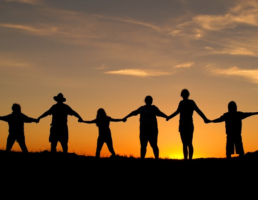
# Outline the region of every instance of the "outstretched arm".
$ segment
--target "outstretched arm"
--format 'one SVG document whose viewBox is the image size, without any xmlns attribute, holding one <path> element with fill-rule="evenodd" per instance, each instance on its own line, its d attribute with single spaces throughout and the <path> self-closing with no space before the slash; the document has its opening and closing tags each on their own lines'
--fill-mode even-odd
<svg viewBox="0 0 258 200">
<path fill-rule="evenodd" d="M 177 109 L 174 113 L 167 117 L 166 121 L 167 119 L 167 121 L 174 117 L 178 114 L 180 113 L 180 102 L 179 105 Z"/>
<path fill-rule="evenodd" d="M 212 122 L 208 119 L 207 118 L 203 113 L 197 106 L 197 104 L 195 110 L 200 116 L 201 116 L 205 123 L 207 123 Z"/>
<path fill-rule="evenodd" d="M 156 115 L 160 117 L 167 118 L 169 117 L 158 109 L 157 114 Z"/>
<path fill-rule="evenodd" d="M 72 110 L 72 115 L 76 117 L 80 120 L 82 120 L 82 119 L 78 113 Z"/>
<path fill-rule="evenodd" d="M 252 112 L 248 113 L 243 113 L 242 119 L 244 119 L 253 115 L 257 115 L 258 113 L 258 112 Z"/>
<path fill-rule="evenodd" d="M 221 117 L 213 120 L 211 120 L 211 122 L 216 123 L 222 122 L 226 120 L 222 117 L 224 116 Z"/>
<path fill-rule="evenodd" d="M 123 121 L 124 121 L 128 120 L 126 119 L 132 116 L 135 116 L 139 114 L 139 112 L 140 114 L 139 109 L 138 109 L 134 111 L 129 114 L 125 117 L 124 116 Z"/>
<path fill-rule="evenodd" d="M 38 122 L 38 120 L 27 116 L 23 114 L 23 120 L 25 123 Z"/>
<path fill-rule="evenodd" d="M 40 120 L 40 119 L 45 117 L 49 115 L 51 115 L 51 111 L 49 110 L 47 111 L 41 115 L 41 116 L 37 118 L 37 124 Z"/>
<path fill-rule="evenodd" d="M 89 124 L 96 123 L 97 120 L 96 119 L 94 120 L 88 121 L 84 121 L 81 119 L 79 119 L 78 122 L 88 123 Z"/>
<path fill-rule="evenodd" d="M 125 119 L 114 119 L 110 117 L 110 121 L 115 122 L 120 122 L 124 120 Z"/>
<path fill-rule="evenodd" d="M 5 116 L 0 116 L 0 120 L 7 122 L 8 122 L 9 116 L 9 115 Z"/>
</svg>

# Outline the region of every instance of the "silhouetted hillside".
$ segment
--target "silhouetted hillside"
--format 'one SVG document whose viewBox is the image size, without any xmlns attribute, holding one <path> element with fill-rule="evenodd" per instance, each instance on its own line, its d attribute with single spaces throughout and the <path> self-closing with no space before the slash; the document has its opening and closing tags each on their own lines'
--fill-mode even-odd
<svg viewBox="0 0 258 200">
<path fill-rule="evenodd" d="M 17 195 L 17 189 L 23 191 L 28 195 L 35 194 L 65 196 L 70 194 L 82 198 L 88 198 L 92 195 L 98 196 L 108 195 L 117 196 L 123 198 L 131 195 L 150 196 L 158 193 L 162 196 L 173 195 L 184 195 L 180 197 L 191 195 L 205 195 L 206 191 L 210 195 L 220 195 L 240 192 L 249 191 L 246 195 L 256 191 L 257 174 L 258 166 L 258 151 L 251 153 L 247 153 L 243 158 L 233 158 L 231 160 L 211 158 L 205 159 L 195 159 L 191 161 L 162 159 L 158 160 L 150 159 L 140 159 L 123 157 L 113 158 L 104 158 L 86 157 L 68 153 L 67 155 L 60 153 L 52 154 L 48 152 L 34 153 L 24 154 L 15 152 L 7 153 L 0 150 L 1 171 L 2 175 L 1 181 L 6 189 L 13 189 Z M 253 185 L 256 188 L 252 189 Z"/>
</svg>

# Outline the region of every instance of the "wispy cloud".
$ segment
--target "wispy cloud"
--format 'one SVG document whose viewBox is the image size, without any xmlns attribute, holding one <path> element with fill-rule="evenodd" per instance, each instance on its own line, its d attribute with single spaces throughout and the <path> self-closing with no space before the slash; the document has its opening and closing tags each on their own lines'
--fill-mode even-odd
<svg viewBox="0 0 258 200">
<path fill-rule="evenodd" d="M 14 2 L 27 4 L 34 5 L 41 5 L 44 3 L 40 0 L 4 0 L 7 2 Z"/>
<path fill-rule="evenodd" d="M 17 68 L 26 69 L 30 69 L 32 66 L 32 64 L 27 62 L 18 61 L 9 59 L 8 60 L 3 58 L 1 58 L 0 63 L 0 67 L 8 67 Z"/>
<path fill-rule="evenodd" d="M 151 70 L 134 69 L 121 69 L 123 70 L 110 71 L 104 72 L 107 74 L 125 75 L 134 76 L 143 77 L 156 76 L 160 76 L 172 74 L 170 73 L 161 71 Z"/>
<path fill-rule="evenodd" d="M 227 14 L 221 15 L 198 15 L 194 17 L 192 22 L 197 24 L 201 26 L 203 29 L 212 30 L 219 30 L 227 28 L 233 28 L 241 24 L 244 24 L 252 26 L 258 26 L 258 6 L 257 2 L 250 0 L 252 1 L 248 1 L 242 2 L 229 10 Z"/>
<path fill-rule="evenodd" d="M 95 67 L 94 69 L 99 70 L 105 69 L 106 67 L 104 63 L 103 65 L 99 67 Z"/>
<path fill-rule="evenodd" d="M 26 31 L 34 34 L 41 35 L 50 35 L 56 32 L 57 30 L 57 28 L 55 27 L 48 27 L 40 28 L 36 28 L 32 26 L 23 25 L 15 24 L 2 24 L 4 23 L 0 24 L 0 27 L 3 27 L 15 29 Z"/>
<path fill-rule="evenodd" d="M 93 15 L 96 16 L 99 18 L 115 21 L 123 22 L 132 24 L 137 25 L 143 26 L 149 28 L 153 29 L 160 32 L 161 31 L 163 30 L 159 27 L 150 23 L 148 23 L 144 22 L 131 19 L 121 18 L 110 17 L 98 15 Z"/>
<path fill-rule="evenodd" d="M 173 67 L 176 68 L 189 68 L 195 64 L 194 62 L 185 62 L 187 63 L 182 63 L 175 66 Z"/>
<path fill-rule="evenodd" d="M 228 69 L 213 69 L 212 72 L 216 74 L 226 75 L 231 76 L 238 76 L 246 78 L 250 81 L 258 84 L 258 69 L 241 69 L 236 66 L 233 67 Z"/>
</svg>

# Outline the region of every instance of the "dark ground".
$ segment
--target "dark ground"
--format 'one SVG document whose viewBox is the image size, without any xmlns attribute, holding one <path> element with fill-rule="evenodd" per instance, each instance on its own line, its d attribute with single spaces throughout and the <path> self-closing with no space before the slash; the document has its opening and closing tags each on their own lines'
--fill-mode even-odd
<svg viewBox="0 0 258 200">
<path fill-rule="evenodd" d="M 232 158 L 232 160 L 209 158 L 211 159 L 196 159 L 190 161 L 163 159 L 158 160 L 150 159 L 143 160 L 132 158 L 123 157 L 113 158 L 103 158 L 97 159 L 93 157 L 87 157 L 74 154 L 69 154 L 65 155 L 61 153 L 53 154 L 47 152 L 23 154 L 16 152 L 7 153 L 3 151 L 0 151 L 1 188 L 3 192 L 9 193 L 10 197 L 19 196 L 38 198 L 68 198 L 72 197 L 75 199 L 81 198 L 88 199 L 104 197 L 120 198 L 132 198 L 136 199 L 143 198 L 148 199 L 156 198 L 185 199 L 189 197 L 219 198 L 228 197 L 226 198 L 240 197 L 243 193 L 245 198 L 257 198 L 258 187 L 258 151 L 252 153 L 248 153 L 242 158 Z"/>
</svg>

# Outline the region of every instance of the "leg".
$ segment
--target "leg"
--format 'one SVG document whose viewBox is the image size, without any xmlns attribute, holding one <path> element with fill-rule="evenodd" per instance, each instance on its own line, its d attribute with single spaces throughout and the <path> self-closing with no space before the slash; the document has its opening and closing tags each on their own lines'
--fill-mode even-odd
<svg viewBox="0 0 258 200">
<path fill-rule="evenodd" d="M 28 153 L 28 152 L 25 142 L 25 138 L 23 137 L 24 138 L 17 141 L 22 151 L 22 152 L 27 153 Z"/>
<path fill-rule="evenodd" d="M 56 130 L 58 134 L 57 133 L 57 138 L 59 139 L 57 139 L 60 143 L 62 147 L 63 151 L 63 153 L 67 153 L 68 151 L 68 128 L 67 124 L 63 124 L 62 126 L 59 126 L 57 130 Z"/>
<path fill-rule="evenodd" d="M 227 135 L 226 148 L 226 153 L 227 159 L 230 159 L 231 158 L 231 154 L 234 154 L 234 138 L 231 136 Z"/>
<path fill-rule="evenodd" d="M 193 135 L 193 131 L 189 133 L 188 138 L 188 144 L 189 156 L 189 160 L 193 160 L 192 159 L 194 151 L 193 144 L 192 145 Z"/>
<path fill-rule="evenodd" d="M 145 157 L 147 148 L 148 140 L 149 126 L 145 124 L 145 125 L 140 124 L 140 143 L 141 147 L 140 151 L 141 155 L 141 159 L 144 159 Z"/>
<path fill-rule="evenodd" d="M 150 142 L 151 147 L 152 147 L 155 158 L 156 159 L 160 158 L 159 157 L 159 149 L 157 145 L 157 140 L 158 134 L 153 134 L 150 138 L 149 142 Z"/>
<path fill-rule="evenodd" d="M 188 149 L 187 140 L 187 136 L 185 132 L 181 131 L 180 133 L 181 139 L 183 146 L 183 150 L 184 160 L 187 160 L 188 156 Z"/>
<path fill-rule="evenodd" d="M 58 141 L 56 140 L 52 140 L 51 143 L 51 153 L 56 153 L 56 148 Z"/>
<path fill-rule="evenodd" d="M 111 135 L 106 139 L 106 143 L 109 150 L 113 157 L 114 156 L 116 155 L 114 149 L 113 150 L 113 145 Z"/>
<path fill-rule="evenodd" d="M 10 152 L 11 149 L 15 141 L 15 138 L 9 135 L 7 139 L 6 150 L 6 152 Z"/>
<path fill-rule="evenodd" d="M 235 135 L 235 141 L 236 153 L 240 155 L 238 156 L 240 156 L 244 155 L 244 151 L 243 146 L 242 139 L 241 135 L 237 135 L 236 137 Z"/>
<path fill-rule="evenodd" d="M 65 141 L 60 141 L 63 151 L 63 153 L 67 153 L 68 151 L 68 143 Z"/>
<path fill-rule="evenodd" d="M 95 155 L 98 159 L 100 156 L 100 152 L 104 143 L 104 140 L 102 138 L 98 137 L 97 144 L 96 155 Z"/>
<path fill-rule="evenodd" d="M 192 160 L 194 150 L 193 147 L 192 143 L 188 146 L 189 152 L 189 160 Z"/>
<path fill-rule="evenodd" d="M 187 145 L 183 144 L 183 148 L 184 160 L 187 160 L 188 156 L 188 152 Z"/>
<path fill-rule="evenodd" d="M 141 153 L 141 159 L 144 159 L 146 154 L 146 149 L 148 141 L 146 136 L 144 134 L 140 133 L 140 139 L 141 151 L 140 149 Z"/>
</svg>

